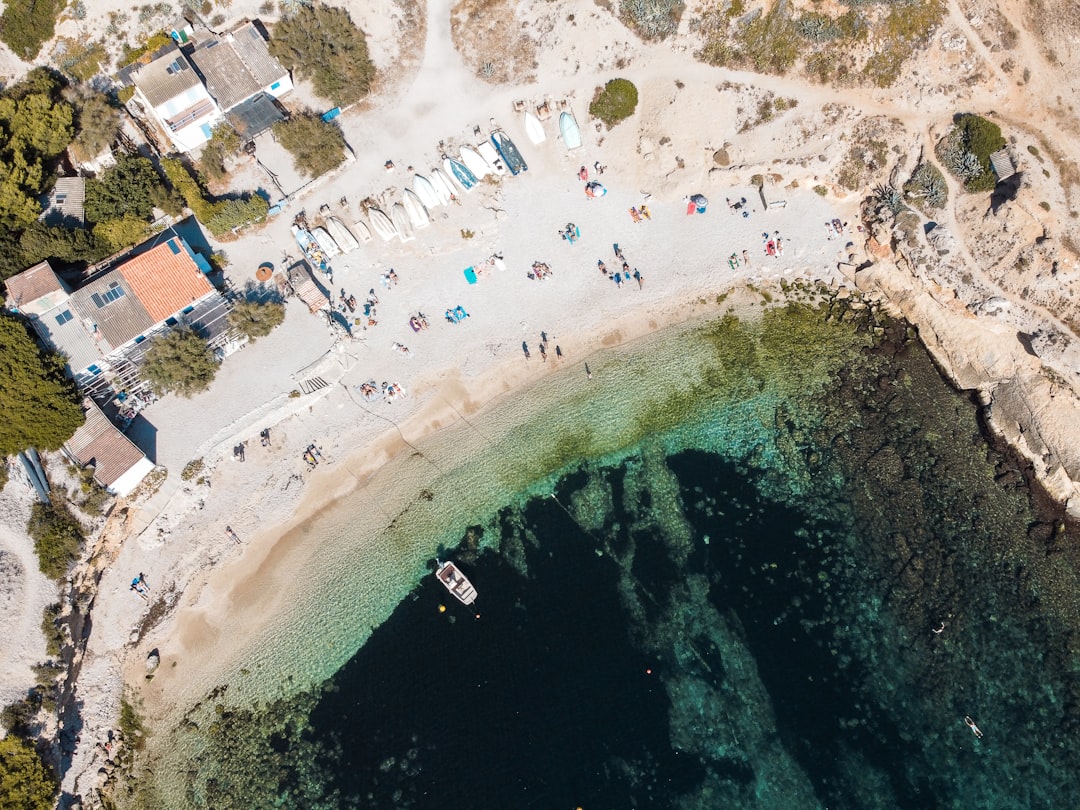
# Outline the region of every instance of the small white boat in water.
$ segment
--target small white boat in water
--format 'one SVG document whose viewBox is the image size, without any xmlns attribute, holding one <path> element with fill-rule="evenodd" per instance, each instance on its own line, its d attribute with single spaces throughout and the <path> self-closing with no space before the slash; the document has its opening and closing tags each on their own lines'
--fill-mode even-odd
<svg viewBox="0 0 1080 810">
<path fill-rule="evenodd" d="M 358 248 L 359 244 L 356 238 L 342 222 L 336 217 L 332 216 L 327 218 L 326 222 L 326 226 L 331 236 L 342 250 L 342 253 L 348 253 Z"/>
<path fill-rule="evenodd" d="M 391 209 L 391 217 L 398 236 L 402 243 L 416 239 L 409 224 L 408 216 L 402 203 L 394 203 Z"/>
<path fill-rule="evenodd" d="M 444 201 L 439 197 L 433 183 L 426 177 L 418 174 L 414 176 L 413 186 L 413 190 L 422 203 L 429 209 L 443 205 Z"/>
<path fill-rule="evenodd" d="M 486 161 L 475 150 L 467 146 L 463 146 L 460 151 L 461 161 L 477 179 L 482 179 L 492 172 Z"/>
<path fill-rule="evenodd" d="M 371 241 L 372 235 L 367 223 L 362 220 L 358 220 L 354 222 L 354 231 L 361 242 L 366 243 Z"/>
<path fill-rule="evenodd" d="M 436 168 L 432 170 L 430 177 L 430 182 L 436 194 L 444 204 L 449 204 L 457 193 L 456 188 L 441 170 Z"/>
<path fill-rule="evenodd" d="M 320 227 L 316 227 L 311 229 L 310 233 L 328 259 L 331 259 L 338 255 L 342 252 L 339 246 L 326 229 Z"/>
<path fill-rule="evenodd" d="M 477 145 L 477 151 L 494 174 L 498 176 L 504 176 L 507 172 L 500 156 L 492 143 L 486 141 Z"/>
<path fill-rule="evenodd" d="M 564 143 L 569 151 L 582 146 L 582 138 L 579 126 L 572 112 L 565 111 L 560 114 L 559 124 Z"/>
<path fill-rule="evenodd" d="M 377 208 L 370 208 L 367 212 L 372 225 L 378 235 L 385 241 L 389 241 L 394 237 L 399 235 L 396 227 L 389 216 L 384 212 Z"/>
<path fill-rule="evenodd" d="M 538 117 L 527 109 L 524 113 L 524 127 L 527 135 L 531 142 L 536 146 L 546 140 L 546 133 L 542 123 Z"/>
<path fill-rule="evenodd" d="M 428 227 L 431 222 L 430 216 L 426 208 L 415 193 L 410 189 L 406 189 L 403 193 L 403 202 L 404 208 L 413 226 L 418 229 L 422 229 Z"/>
<path fill-rule="evenodd" d="M 453 562 L 438 562 L 436 576 L 446 589 L 456 598 L 465 605 L 472 605 L 476 600 L 478 594 L 476 590 L 468 579 Z"/>
</svg>

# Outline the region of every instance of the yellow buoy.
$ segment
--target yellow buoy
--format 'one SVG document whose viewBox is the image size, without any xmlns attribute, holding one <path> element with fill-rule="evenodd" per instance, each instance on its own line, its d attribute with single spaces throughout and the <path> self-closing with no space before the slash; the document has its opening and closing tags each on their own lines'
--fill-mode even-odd
<svg viewBox="0 0 1080 810">
<path fill-rule="evenodd" d="M 446 606 L 442 604 L 441 603 L 438 607 L 438 611 L 441 613 L 445 613 L 446 609 Z"/>
</svg>

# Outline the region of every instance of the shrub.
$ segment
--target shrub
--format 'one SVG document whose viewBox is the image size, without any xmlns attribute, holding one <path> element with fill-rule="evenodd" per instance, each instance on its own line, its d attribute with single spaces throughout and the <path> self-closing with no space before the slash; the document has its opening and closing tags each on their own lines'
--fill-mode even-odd
<svg viewBox="0 0 1080 810">
<path fill-rule="evenodd" d="M 315 113 L 308 111 L 291 117 L 286 121 L 279 122 L 273 125 L 273 134 L 283 148 L 291 153 L 297 170 L 308 176 L 318 176 L 334 169 L 344 161 L 345 140 L 340 128 L 333 123 L 324 121 Z"/>
<path fill-rule="evenodd" d="M 31 742 L 14 735 L 10 735 L 0 741 L 0 798 L 4 808 L 23 810 L 51 810 L 59 787 L 52 773 L 43 762 Z"/>
<path fill-rule="evenodd" d="M 107 248 L 109 253 L 115 253 L 125 248 L 139 244 L 147 238 L 151 232 L 148 222 L 131 215 L 126 215 L 119 218 L 109 220 L 95 224 L 92 231 L 93 237 L 97 244 Z"/>
<path fill-rule="evenodd" d="M 119 126 L 119 112 L 112 104 L 106 95 L 94 91 L 72 92 L 71 100 L 75 107 L 77 128 L 78 133 L 71 145 L 71 149 L 77 161 L 90 161 L 108 149 L 115 139 Z"/>
<path fill-rule="evenodd" d="M 147 352 L 141 374 L 159 395 L 171 392 L 187 398 L 208 388 L 212 382 L 220 364 L 202 337 L 189 328 L 180 328 L 160 337 L 154 338 L 151 348 Z"/>
<path fill-rule="evenodd" d="M 947 201 L 948 191 L 944 176 L 934 164 L 923 161 L 917 165 L 910 178 L 903 188 L 905 196 L 917 203 L 921 203 L 926 209 L 933 210 L 942 208 Z"/>
<path fill-rule="evenodd" d="M 226 159 L 233 156 L 239 152 L 242 145 L 240 138 L 233 127 L 228 122 L 223 122 L 214 128 L 211 138 L 204 147 L 199 162 L 200 169 L 205 178 L 212 182 L 218 182 L 225 179 L 228 174 L 225 164 Z"/>
<path fill-rule="evenodd" d="M 638 101 L 638 92 L 636 86 L 627 79 L 617 78 L 608 81 L 603 88 L 597 88 L 589 108 L 590 115 L 601 120 L 609 129 L 629 117 L 635 112 Z"/>
<path fill-rule="evenodd" d="M 230 325 L 248 338 L 253 343 L 257 338 L 267 335 L 284 321 L 285 313 L 285 308 L 283 304 L 271 301 L 241 301 L 234 306 L 228 317 Z"/>
<path fill-rule="evenodd" d="M 51 657 L 59 657 L 64 641 L 64 635 L 58 624 L 62 608 L 61 603 L 54 603 L 44 608 L 41 625 L 41 629 L 46 641 L 46 653 Z"/>
<path fill-rule="evenodd" d="M 85 538 L 82 527 L 65 503 L 55 498 L 48 504 L 34 502 L 27 528 L 28 534 L 33 538 L 40 570 L 51 579 L 59 580 L 66 576 L 67 572 L 78 556 Z"/>
<path fill-rule="evenodd" d="M 25 61 L 32 61 L 37 57 L 43 44 L 53 37 L 57 19 L 65 4 L 63 0 L 8 0 L 0 20 L 0 39 L 19 57 Z"/>
<path fill-rule="evenodd" d="M 264 219 L 270 209 L 265 199 L 257 195 L 246 198 L 224 200 L 217 202 L 212 202 L 204 196 L 202 187 L 179 159 L 163 159 L 160 164 L 170 183 L 199 220 L 215 235 L 221 235 L 230 231 Z"/>
<path fill-rule="evenodd" d="M 377 70 L 370 58 L 364 32 L 354 25 L 348 12 L 343 9 L 324 6 L 301 5 L 291 11 L 274 26 L 269 46 L 271 53 L 280 60 L 283 66 L 294 71 L 301 77 L 311 81 L 317 94 L 340 106 L 347 106 L 368 95 Z"/>
<path fill-rule="evenodd" d="M 195 478 L 204 468 L 204 462 L 202 458 L 198 458 L 188 462 L 182 470 L 180 476 L 181 480 L 185 481 L 189 481 Z"/>
<path fill-rule="evenodd" d="M 999 126 L 977 115 L 963 114 L 956 117 L 953 128 L 937 145 L 936 152 L 943 165 L 955 176 L 964 182 L 965 189 L 970 192 L 979 192 L 993 189 L 997 181 L 991 165 L 990 155 L 1007 145 Z"/>
<path fill-rule="evenodd" d="M 18 265 L 19 270 L 45 259 L 56 259 L 62 262 L 93 262 L 105 257 L 111 252 L 109 247 L 98 242 L 92 233 L 78 227 L 48 226 L 38 220 L 28 225 L 19 238 Z"/>
<path fill-rule="evenodd" d="M 75 386 L 65 377 L 63 357 L 50 351 L 41 351 L 31 337 L 24 322 L 14 316 L 0 315 L 0 414 L 0 456 L 11 455 L 31 447 L 46 450 L 58 450 L 85 420 Z"/>
<path fill-rule="evenodd" d="M 633 30 L 644 40 L 662 40 L 676 32 L 684 3 L 679 0 L 621 0 L 619 7 L 619 17 L 625 25 Z"/>
<path fill-rule="evenodd" d="M 150 54 L 173 41 L 171 36 L 166 31 L 158 31 L 150 36 L 143 44 L 136 46 L 132 48 L 125 45 L 123 52 L 118 61 L 120 67 L 124 67 L 133 63 L 145 55 Z"/>
</svg>

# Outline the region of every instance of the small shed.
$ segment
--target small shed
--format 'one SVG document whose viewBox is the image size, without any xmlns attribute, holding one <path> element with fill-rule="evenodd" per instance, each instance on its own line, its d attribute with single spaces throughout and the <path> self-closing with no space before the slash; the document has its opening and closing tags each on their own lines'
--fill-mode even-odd
<svg viewBox="0 0 1080 810">
<path fill-rule="evenodd" d="M 82 402 L 86 420 L 64 446 L 66 454 L 80 467 L 92 466 L 94 470 L 94 480 L 112 494 L 123 497 L 131 493 L 155 466 L 136 445 L 115 427 L 93 400 L 88 397 Z"/>
<path fill-rule="evenodd" d="M 1009 152 L 1008 148 L 1003 148 L 989 155 L 992 167 L 997 177 L 998 182 L 1004 181 L 1016 173 L 1016 168 Z"/>
</svg>

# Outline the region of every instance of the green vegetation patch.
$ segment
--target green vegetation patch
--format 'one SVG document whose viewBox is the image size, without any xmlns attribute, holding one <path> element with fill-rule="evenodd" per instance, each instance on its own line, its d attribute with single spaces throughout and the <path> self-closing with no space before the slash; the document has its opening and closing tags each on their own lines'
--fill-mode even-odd
<svg viewBox="0 0 1080 810">
<path fill-rule="evenodd" d="M 213 183 L 220 182 L 227 178 L 228 172 L 225 164 L 227 159 L 239 153 L 242 146 L 240 137 L 232 126 L 228 122 L 223 122 L 214 128 L 211 138 L 204 147 L 199 160 L 199 168 L 205 179 Z"/>
<path fill-rule="evenodd" d="M 44 764 L 31 742 L 10 734 L 0 741 L 0 806 L 6 810 L 52 810 L 59 786 L 51 772 Z"/>
<path fill-rule="evenodd" d="M 258 195 L 215 201 L 211 201 L 206 195 L 201 185 L 188 171 L 184 164 L 178 159 L 169 158 L 161 160 L 161 167 L 170 183 L 199 221 L 216 236 L 221 236 L 232 231 L 265 219 L 269 206 L 265 199 Z"/>
<path fill-rule="evenodd" d="M 285 306 L 277 301 L 249 301 L 245 300 L 237 303 L 229 313 L 228 320 L 230 325 L 248 338 L 249 342 L 254 342 L 258 338 L 267 335 L 283 322 L 285 315 Z"/>
<path fill-rule="evenodd" d="M 945 177 L 937 166 L 929 161 L 923 160 L 916 167 L 908 181 L 903 185 L 904 197 L 925 212 L 941 209 L 947 201 L 948 195 L 948 190 Z"/>
<path fill-rule="evenodd" d="M 85 420 L 75 386 L 64 375 L 64 358 L 56 353 L 40 350 L 23 321 L 15 316 L 0 315 L 0 410 L 3 414 L 0 424 L 0 456 L 8 456 L 32 447 L 42 450 L 58 450 Z"/>
<path fill-rule="evenodd" d="M 685 3 L 680 0 L 619 0 L 619 18 L 629 28 L 634 31 L 643 39 L 649 41 L 663 40 L 676 33 Z"/>
<path fill-rule="evenodd" d="M 146 355 L 142 373 L 143 377 L 159 395 L 171 392 L 186 398 L 207 389 L 213 381 L 220 364 L 201 336 L 189 328 L 180 328 L 154 339 Z"/>
<path fill-rule="evenodd" d="M 608 81 L 603 88 L 597 88 L 589 108 L 590 115 L 601 120 L 609 129 L 631 116 L 635 112 L 638 102 L 638 92 L 636 86 L 627 79 L 617 78 Z"/>
<path fill-rule="evenodd" d="M 895 4 L 883 22 L 875 28 L 876 49 L 864 66 L 863 74 L 878 87 L 891 87 L 901 75 L 901 67 L 914 53 L 928 45 L 948 9 L 942 0 L 917 0 L 916 2 Z"/>
<path fill-rule="evenodd" d="M 0 17 L 0 39 L 20 58 L 28 62 L 33 61 L 38 55 L 44 43 L 53 37 L 57 20 L 65 4 L 64 0 L 7 0 L 3 13 Z"/>
<path fill-rule="evenodd" d="M 288 120 L 273 124 L 273 133 L 278 142 L 292 155 L 296 169 L 303 174 L 312 177 L 318 177 L 338 167 L 345 159 L 345 139 L 339 127 L 333 123 L 325 121 L 314 112 L 308 111 L 291 116 Z"/>
<path fill-rule="evenodd" d="M 340 106 L 353 104 L 368 95 L 377 72 L 370 58 L 365 33 L 354 25 L 348 12 L 339 8 L 294 4 L 291 11 L 273 26 L 269 47 L 271 52 L 287 69 L 294 70 L 300 77 L 311 81 L 317 94 Z"/>
<path fill-rule="evenodd" d="M 63 579 L 78 556 L 85 540 L 85 536 L 81 525 L 64 502 L 54 497 L 53 502 L 46 504 L 35 501 L 26 530 L 33 540 L 41 572 L 55 581 Z"/>
<path fill-rule="evenodd" d="M 993 189 L 997 181 L 990 159 L 991 154 L 1006 146 L 1006 142 L 998 125 L 980 116 L 972 114 L 961 114 L 954 119 L 954 126 L 936 146 L 936 153 L 943 166 L 958 179 L 962 181 L 966 190 L 970 192 L 981 192 Z"/>
</svg>

